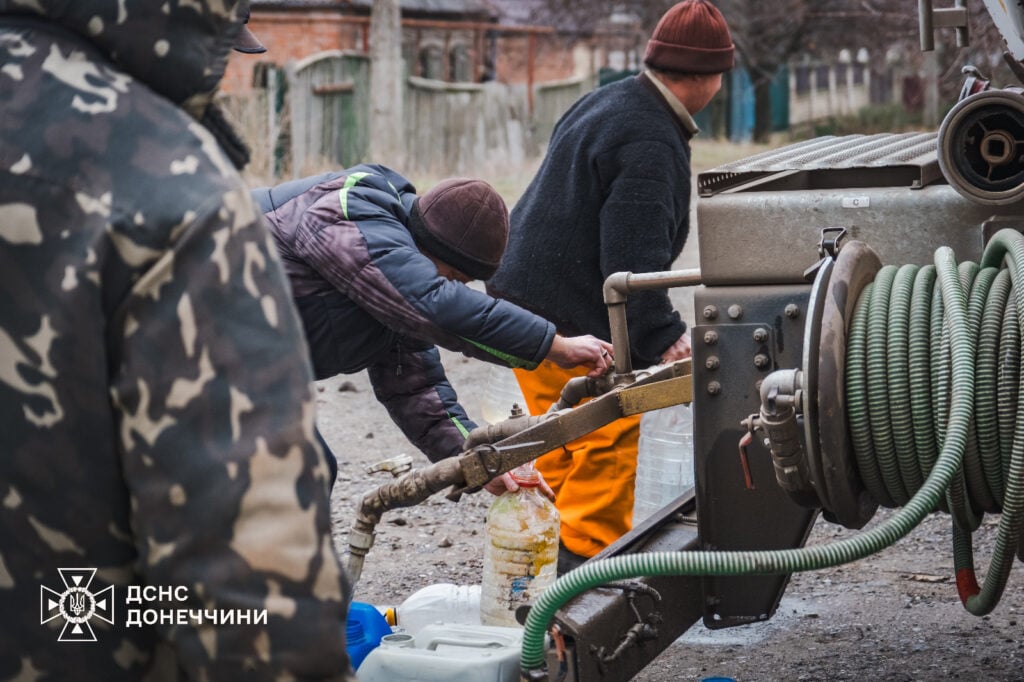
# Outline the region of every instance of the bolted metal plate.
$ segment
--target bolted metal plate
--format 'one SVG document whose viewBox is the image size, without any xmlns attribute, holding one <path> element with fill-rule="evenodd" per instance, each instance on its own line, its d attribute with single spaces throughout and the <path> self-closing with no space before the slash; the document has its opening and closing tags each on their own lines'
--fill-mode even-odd
<svg viewBox="0 0 1024 682">
<path fill-rule="evenodd" d="M 797 505 L 777 483 L 770 454 L 758 438 L 746 449 L 755 489 L 747 489 L 739 453 L 739 443 L 746 433 L 740 422 L 760 408 L 759 381 L 776 369 L 800 367 L 809 285 L 707 287 L 695 290 L 695 310 L 718 310 L 718 315 L 708 315 L 692 330 L 694 366 L 694 450 L 700 547 L 705 550 L 756 550 L 801 547 L 817 513 Z M 746 577 L 705 577 L 702 582 L 705 596 L 704 624 L 710 628 L 721 628 L 765 620 L 775 611 L 789 576 L 750 576 Z M 756 363 L 757 356 L 767 356 L 771 362 L 762 367 Z"/>
</svg>

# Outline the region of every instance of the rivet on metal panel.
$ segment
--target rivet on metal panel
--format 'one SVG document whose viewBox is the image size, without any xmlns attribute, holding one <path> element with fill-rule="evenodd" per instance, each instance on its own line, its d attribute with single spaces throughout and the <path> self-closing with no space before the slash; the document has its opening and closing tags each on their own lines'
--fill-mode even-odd
<svg viewBox="0 0 1024 682">
<path fill-rule="evenodd" d="M 768 331 L 764 328 L 757 328 L 753 333 L 753 340 L 758 343 L 765 343 L 768 339 Z"/>
<path fill-rule="evenodd" d="M 710 345 L 715 345 L 718 341 L 718 333 L 714 331 L 707 331 L 704 336 L 704 340 L 705 344 Z"/>
<path fill-rule="evenodd" d="M 707 305 L 703 310 L 703 316 L 705 319 L 712 320 L 716 319 L 718 315 L 718 310 L 716 306 L 712 305 Z"/>
<path fill-rule="evenodd" d="M 800 308 L 795 304 L 788 304 L 784 309 L 785 314 L 788 318 L 795 319 L 799 317 L 800 313 Z"/>
<path fill-rule="evenodd" d="M 707 392 L 711 395 L 717 395 L 721 393 L 722 388 L 721 384 L 717 381 L 713 381 L 708 383 L 707 388 Z"/>
<path fill-rule="evenodd" d="M 710 356 L 705 360 L 705 365 L 708 370 L 714 370 L 720 367 L 720 359 L 716 356 Z"/>
<path fill-rule="evenodd" d="M 732 319 L 736 320 L 742 317 L 743 313 L 743 307 L 737 304 L 733 304 L 727 309 L 728 316 Z"/>
<path fill-rule="evenodd" d="M 754 358 L 754 364 L 757 368 L 762 369 L 767 368 L 770 364 L 770 358 L 765 354 L 757 354 Z"/>
</svg>

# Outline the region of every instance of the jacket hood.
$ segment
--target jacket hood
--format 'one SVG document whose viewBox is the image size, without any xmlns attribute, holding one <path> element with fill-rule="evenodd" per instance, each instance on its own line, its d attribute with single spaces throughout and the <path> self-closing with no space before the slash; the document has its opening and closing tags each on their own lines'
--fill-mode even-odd
<svg viewBox="0 0 1024 682">
<path fill-rule="evenodd" d="M 222 79 L 232 46 L 243 25 L 241 5 L 248 6 L 247 0 L 0 0 L 0 15 L 37 15 L 78 35 L 94 45 L 123 70 L 200 119 Z"/>
</svg>

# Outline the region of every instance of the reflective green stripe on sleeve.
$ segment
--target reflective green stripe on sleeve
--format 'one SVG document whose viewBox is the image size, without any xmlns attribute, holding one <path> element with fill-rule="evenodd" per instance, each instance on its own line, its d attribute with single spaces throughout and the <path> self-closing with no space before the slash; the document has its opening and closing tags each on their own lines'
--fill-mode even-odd
<svg viewBox="0 0 1024 682">
<path fill-rule="evenodd" d="M 356 185 L 363 178 L 372 174 L 367 172 L 356 172 L 347 177 L 343 187 L 339 192 L 339 199 L 342 212 L 345 219 L 349 219 L 347 208 L 348 194 L 350 189 Z"/>
<path fill-rule="evenodd" d="M 450 415 L 449 417 L 451 421 L 456 427 L 460 433 L 464 438 L 469 436 L 469 432 L 464 425 L 460 422 L 458 418 Z"/>
<path fill-rule="evenodd" d="M 464 337 L 460 337 L 465 341 L 482 350 L 500 359 L 506 363 L 512 368 L 522 368 L 528 370 L 534 370 L 538 365 L 538 363 L 511 355 Z"/>
</svg>

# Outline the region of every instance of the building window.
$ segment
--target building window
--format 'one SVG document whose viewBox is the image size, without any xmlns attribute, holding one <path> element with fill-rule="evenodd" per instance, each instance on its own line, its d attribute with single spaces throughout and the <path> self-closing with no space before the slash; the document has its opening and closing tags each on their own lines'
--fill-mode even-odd
<svg viewBox="0 0 1024 682">
<path fill-rule="evenodd" d="M 454 82 L 467 82 L 473 80 L 472 63 L 467 45 L 458 44 L 454 46 L 449 53 L 449 68 L 450 80 Z"/>
<path fill-rule="evenodd" d="M 444 80 L 444 57 L 442 47 L 435 45 L 429 45 L 421 47 L 419 55 L 419 74 L 424 78 L 440 80 Z"/>
</svg>

